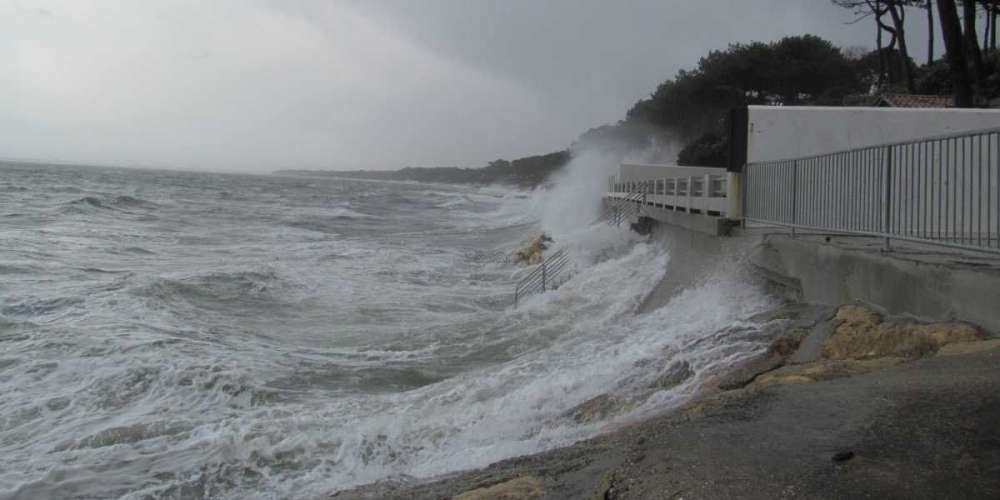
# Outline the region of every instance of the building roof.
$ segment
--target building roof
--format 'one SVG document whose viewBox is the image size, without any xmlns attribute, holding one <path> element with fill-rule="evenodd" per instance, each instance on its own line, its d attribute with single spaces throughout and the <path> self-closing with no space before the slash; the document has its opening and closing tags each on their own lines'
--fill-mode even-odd
<svg viewBox="0 0 1000 500">
<path fill-rule="evenodd" d="M 906 94 L 886 93 L 878 97 L 877 106 L 882 107 L 911 108 L 946 108 L 953 107 L 952 96 L 930 95 Z"/>
</svg>

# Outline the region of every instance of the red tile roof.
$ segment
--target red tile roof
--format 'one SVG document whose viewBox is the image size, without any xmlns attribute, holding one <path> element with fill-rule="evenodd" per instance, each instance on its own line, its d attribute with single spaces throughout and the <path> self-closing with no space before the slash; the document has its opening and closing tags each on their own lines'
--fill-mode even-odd
<svg viewBox="0 0 1000 500">
<path fill-rule="evenodd" d="M 878 102 L 879 106 L 906 108 L 946 108 L 953 107 L 952 96 L 928 95 L 906 94 L 898 94 L 889 93 L 881 95 Z"/>
</svg>

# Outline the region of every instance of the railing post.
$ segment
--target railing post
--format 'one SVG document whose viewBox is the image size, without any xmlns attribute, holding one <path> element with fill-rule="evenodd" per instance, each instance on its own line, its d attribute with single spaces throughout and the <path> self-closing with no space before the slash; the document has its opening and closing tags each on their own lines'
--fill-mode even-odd
<svg viewBox="0 0 1000 500">
<path fill-rule="evenodd" d="M 796 238 L 797 213 L 797 182 L 798 160 L 793 161 L 792 178 L 792 201 L 791 220 L 792 226 L 791 233 L 793 238 Z"/>
<path fill-rule="evenodd" d="M 541 270 L 542 270 L 541 279 L 542 291 L 544 292 L 546 289 L 546 264 L 544 260 L 543 259 Z"/>
<path fill-rule="evenodd" d="M 751 177 L 751 164 L 745 164 L 742 173 L 732 175 L 731 180 L 738 182 L 736 187 L 729 187 L 731 193 L 739 193 L 740 201 L 734 205 L 740 209 L 739 218 L 744 229 L 747 227 L 748 206 L 749 190 L 749 185 Z"/>
<path fill-rule="evenodd" d="M 882 231 L 885 236 L 884 245 L 884 251 L 891 251 L 890 237 L 888 236 L 891 232 L 891 197 L 893 151 L 891 145 L 885 147 L 885 154 L 884 177 L 885 181 L 884 196 L 884 209 Z"/>
<path fill-rule="evenodd" d="M 686 209 L 686 213 L 690 214 L 693 203 L 693 184 L 694 176 L 688 176 L 687 181 L 687 190 L 686 194 L 687 198 Z"/>
</svg>

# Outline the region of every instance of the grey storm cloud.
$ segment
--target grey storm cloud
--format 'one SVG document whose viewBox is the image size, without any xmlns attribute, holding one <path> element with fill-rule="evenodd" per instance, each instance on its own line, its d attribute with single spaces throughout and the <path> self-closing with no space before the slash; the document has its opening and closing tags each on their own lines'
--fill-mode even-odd
<svg viewBox="0 0 1000 500">
<path fill-rule="evenodd" d="M 438 0 L 360 1 L 166 0 L 162 1 L 8 0 L 0 2 L 0 157 L 222 170 L 268 171 L 280 168 L 396 168 L 409 165 L 480 165 L 495 158 L 510 158 L 562 149 L 587 128 L 620 120 L 631 104 L 712 49 L 721 49 L 733 42 L 764 41 L 810 32 L 845 47 L 874 45 L 871 23 L 848 24 L 853 15 L 825 0 L 639 0 L 613 2 L 592 0 Z M 920 47 L 923 27 L 914 19 L 912 46 Z"/>
</svg>

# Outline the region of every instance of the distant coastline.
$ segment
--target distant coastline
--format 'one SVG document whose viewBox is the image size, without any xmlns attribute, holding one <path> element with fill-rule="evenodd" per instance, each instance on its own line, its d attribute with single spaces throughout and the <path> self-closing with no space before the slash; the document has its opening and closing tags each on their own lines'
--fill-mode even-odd
<svg viewBox="0 0 1000 500">
<path fill-rule="evenodd" d="M 275 173 L 286 175 L 299 175 L 342 178 L 408 181 L 461 184 L 504 184 L 517 186 L 523 188 L 533 188 L 544 184 L 552 173 L 557 171 L 570 161 L 571 155 L 567 149 L 558 152 L 521 158 L 512 161 L 498 160 L 489 163 L 486 167 L 476 168 L 446 167 L 409 167 L 397 170 L 363 170 L 343 171 L 321 170 L 280 170 Z"/>
</svg>

